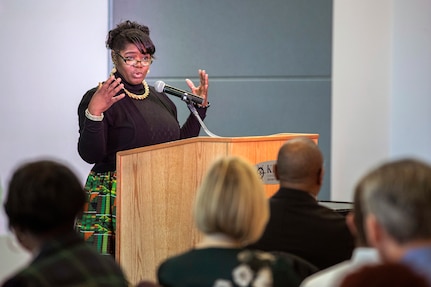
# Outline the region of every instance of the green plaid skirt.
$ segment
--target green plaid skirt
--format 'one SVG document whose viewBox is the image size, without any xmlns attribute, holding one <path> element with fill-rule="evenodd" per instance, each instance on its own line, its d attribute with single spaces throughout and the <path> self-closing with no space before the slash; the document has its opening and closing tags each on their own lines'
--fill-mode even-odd
<svg viewBox="0 0 431 287">
<path fill-rule="evenodd" d="M 116 172 L 96 173 L 92 171 L 89 175 L 86 182 L 85 187 L 87 194 L 87 200 L 82 217 L 77 220 L 76 228 L 87 243 L 93 246 L 103 255 L 111 255 L 115 256 L 115 241 L 116 219 Z"/>
</svg>

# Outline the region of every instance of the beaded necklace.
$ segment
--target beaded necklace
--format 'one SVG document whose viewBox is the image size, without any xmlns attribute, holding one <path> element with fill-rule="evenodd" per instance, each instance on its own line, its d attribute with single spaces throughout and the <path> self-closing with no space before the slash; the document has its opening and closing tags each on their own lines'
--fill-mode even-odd
<svg viewBox="0 0 431 287">
<path fill-rule="evenodd" d="M 145 80 L 145 78 L 142 82 L 142 83 L 144 87 L 144 93 L 140 95 L 135 94 L 129 91 L 125 88 L 123 88 L 123 89 L 127 95 L 131 98 L 139 100 L 143 100 L 148 97 L 148 96 L 150 92 L 149 87 Z M 111 72 L 111 75 L 115 75 L 113 74 L 117 72 L 117 71 L 115 67 L 116 66 L 114 66 Z"/>
<path fill-rule="evenodd" d="M 142 83 L 144 87 L 145 92 L 141 95 L 137 95 L 133 93 L 132 93 L 125 88 L 123 88 L 123 89 L 127 95 L 131 98 L 139 100 L 143 100 L 148 97 L 148 96 L 150 92 L 148 85 L 144 79 L 142 82 Z"/>
</svg>

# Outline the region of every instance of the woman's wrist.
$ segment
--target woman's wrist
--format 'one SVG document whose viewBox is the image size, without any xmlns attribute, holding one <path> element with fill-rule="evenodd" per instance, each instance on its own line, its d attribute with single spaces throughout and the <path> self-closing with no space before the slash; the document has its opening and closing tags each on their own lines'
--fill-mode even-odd
<svg viewBox="0 0 431 287">
<path fill-rule="evenodd" d="M 88 107 L 85 111 L 85 116 L 89 119 L 93 121 L 102 121 L 104 117 L 104 115 L 102 112 L 99 116 L 91 114 L 89 110 L 88 111 Z"/>
<path fill-rule="evenodd" d="M 208 101 L 206 105 L 199 105 L 196 107 L 201 108 L 206 108 L 210 107 L 210 101 L 209 103 Z"/>
</svg>

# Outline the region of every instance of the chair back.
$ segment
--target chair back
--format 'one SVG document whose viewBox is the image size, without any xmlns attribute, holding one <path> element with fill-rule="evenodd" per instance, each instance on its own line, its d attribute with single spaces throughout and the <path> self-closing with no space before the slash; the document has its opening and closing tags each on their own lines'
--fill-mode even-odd
<svg viewBox="0 0 431 287">
<path fill-rule="evenodd" d="M 291 264 L 294 270 L 301 280 L 303 280 L 307 277 L 319 271 L 319 268 L 315 266 L 315 265 L 304 259 L 298 256 L 291 253 L 280 251 L 272 251 L 270 253 L 276 256 L 282 257 L 283 258 Z"/>
</svg>

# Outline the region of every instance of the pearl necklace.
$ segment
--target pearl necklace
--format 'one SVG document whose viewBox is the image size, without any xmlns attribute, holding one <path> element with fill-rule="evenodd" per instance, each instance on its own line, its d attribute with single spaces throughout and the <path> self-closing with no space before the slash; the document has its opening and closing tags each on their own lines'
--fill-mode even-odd
<svg viewBox="0 0 431 287">
<path fill-rule="evenodd" d="M 148 97 L 148 96 L 150 92 L 148 85 L 144 79 L 142 82 L 142 83 L 144 87 L 145 92 L 141 95 L 137 95 L 133 93 L 132 93 L 125 88 L 123 88 L 123 89 L 127 95 L 131 98 L 139 100 L 143 100 Z"/>
</svg>

